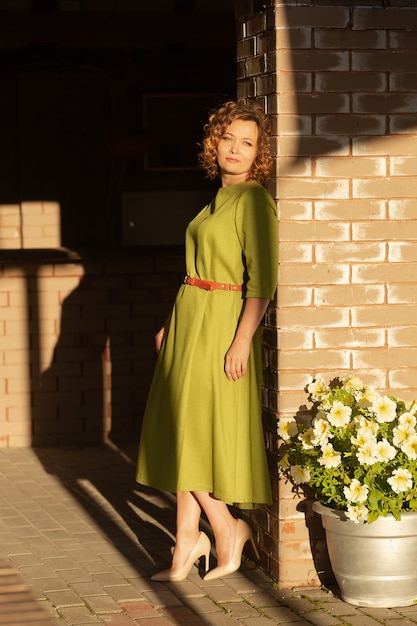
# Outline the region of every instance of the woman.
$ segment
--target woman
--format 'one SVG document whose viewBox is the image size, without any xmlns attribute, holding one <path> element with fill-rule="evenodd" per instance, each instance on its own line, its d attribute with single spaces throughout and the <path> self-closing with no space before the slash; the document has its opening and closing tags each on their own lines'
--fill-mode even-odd
<svg viewBox="0 0 417 626">
<path fill-rule="evenodd" d="M 249 509 L 272 502 L 261 417 L 261 392 L 262 364 L 259 325 L 276 288 L 277 276 L 277 224 L 275 203 L 262 185 L 270 171 L 271 161 L 267 119 L 259 105 L 240 102 L 228 102 L 209 116 L 199 161 L 210 179 L 220 176 L 221 186 L 212 202 L 201 211 L 189 225 L 186 232 L 186 260 L 187 276 L 177 295 L 171 315 L 156 336 L 156 348 L 159 355 L 145 413 L 139 449 L 137 482 L 177 494 L 177 532 L 171 567 L 152 576 L 152 580 L 177 581 L 185 579 L 195 561 L 204 555 L 207 573 L 210 549 L 210 542 L 206 534 L 198 530 L 203 509 L 214 533 L 218 565 L 203 578 L 209 580 L 230 574 L 239 568 L 244 545 L 249 539 L 257 553 L 250 526 L 230 513 L 228 504 Z"/>
</svg>

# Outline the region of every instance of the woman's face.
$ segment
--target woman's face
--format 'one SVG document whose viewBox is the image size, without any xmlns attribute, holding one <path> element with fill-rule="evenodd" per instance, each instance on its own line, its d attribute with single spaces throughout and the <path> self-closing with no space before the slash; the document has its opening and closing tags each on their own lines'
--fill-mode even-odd
<svg viewBox="0 0 417 626">
<path fill-rule="evenodd" d="M 239 183 L 248 179 L 249 172 L 257 154 L 258 138 L 259 131 L 256 122 L 236 119 L 226 128 L 217 145 L 217 159 L 223 184 L 225 186 Z"/>
</svg>

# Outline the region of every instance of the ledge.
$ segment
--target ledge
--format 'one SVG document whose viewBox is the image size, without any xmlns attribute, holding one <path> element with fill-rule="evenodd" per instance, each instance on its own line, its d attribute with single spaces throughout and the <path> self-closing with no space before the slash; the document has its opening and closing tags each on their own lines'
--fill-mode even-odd
<svg viewBox="0 0 417 626">
<path fill-rule="evenodd" d="M 41 264 L 46 263 L 58 263 L 79 262 L 99 260 L 109 261 L 113 260 L 138 259 L 153 256 L 163 257 L 174 256 L 184 256 L 184 246 L 137 246 L 139 247 L 119 248 L 101 248 L 75 251 L 67 248 L 45 249 L 9 249 L 0 250 L 0 264 L 12 264 L 37 263 Z"/>
</svg>

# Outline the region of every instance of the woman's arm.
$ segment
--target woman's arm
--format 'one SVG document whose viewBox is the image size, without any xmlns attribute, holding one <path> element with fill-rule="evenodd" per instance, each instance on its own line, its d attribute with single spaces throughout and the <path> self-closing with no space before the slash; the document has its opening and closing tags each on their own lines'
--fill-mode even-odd
<svg viewBox="0 0 417 626">
<path fill-rule="evenodd" d="M 162 327 L 155 336 L 155 343 L 156 353 L 159 354 L 164 339 L 169 325 L 172 313 L 170 313 L 165 321 L 163 326 Z"/>
<path fill-rule="evenodd" d="M 247 364 L 250 352 L 251 342 L 252 338 L 260 323 L 267 309 L 270 300 L 265 298 L 250 297 L 246 299 L 244 310 L 237 329 L 235 337 L 225 357 L 225 374 L 230 381 L 237 381 L 246 374 Z"/>
</svg>

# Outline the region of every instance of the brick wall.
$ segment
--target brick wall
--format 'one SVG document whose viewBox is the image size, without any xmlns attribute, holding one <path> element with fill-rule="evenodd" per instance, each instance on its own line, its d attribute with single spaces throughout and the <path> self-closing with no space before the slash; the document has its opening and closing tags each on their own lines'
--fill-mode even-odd
<svg viewBox="0 0 417 626">
<path fill-rule="evenodd" d="M 355 373 L 366 382 L 404 398 L 417 397 L 415 312 L 417 300 L 417 227 L 415 206 L 417 195 L 417 50 L 417 7 L 412 0 L 337 1 L 333 0 L 257 2 L 237 2 L 240 23 L 239 64 L 240 95 L 263 98 L 270 113 L 276 114 L 277 174 L 274 191 L 278 201 L 280 221 L 280 268 L 278 294 L 278 355 L 274 355 L 274 340 L 267 351 L 273 363 L 278 363 L 278 395 L 279 415 L 292 416 L 308 400 L 303 388 L 314 375 L 329 378 Z M 309 505 L 295 500 L 288 485 L 279 483 L 277 516 L 278 562 L 271 553 L 269 568 L 283 586 L 319 583 L 318 571 L 327 569 L 323 539 Z M 273 396 L 274 382 L 269 374 L 271 412 L 277 405 Z"/>
<path fill-rule="evenodd" d="M 156 253 L 112 258 L 107 254 L 86 260 L 74 259 L 68 253 L 51 250 L 49 256 L 39 251 L 30 254 L 21 251 L 16 257 L 0 263 L 0 446 L 58 445 L 99 443 L 110 439 L 117 443 L 138 438 L 141 420 L 155 361 L 153 337 L 169 310 L 183 273 L 183 260 L 180 254 Z"/>
<path fill-rule="evenodd" d="M 60 246 L 60 205 L 56 202 L 24 202 L 17 204 L 0 204 L 0 250 L 5 249 L 11 250 L 45 248 L 56 248 Z"/>
<path fill-rule="evenodd" d="M 276 43 L 273 6 L 267 10 L 263 10 L 264 3 L 235 0 L 238 30 L 237 53 L 237 74 L 238 78 L 237 93 L 238 98 L 258 100 L 270 115 L 272 125 L 273 147 L 277 136 L 277 127 L 276 56 Z M 263 415 L 273 495 L 273 506 L 251 512 L 252 525 L 257 529 L 257 540 L 261 556 L 261 565 L 271 576 L 278 580 L 279 576 L 279 561 L 278 538 L 280 533 L 279 508 L 279 485 L 277 467 L 278 456 L 277 451 L 276 423 L 278 407 L 278 345 L 277 322 L 277 304 L 275 299 L 270 305 L 266 315 L 263 331 L 264 378 L 263 393 Z M 276 177 L 270 183 L 270 192 L 276 198 Z"/>
</svg>

